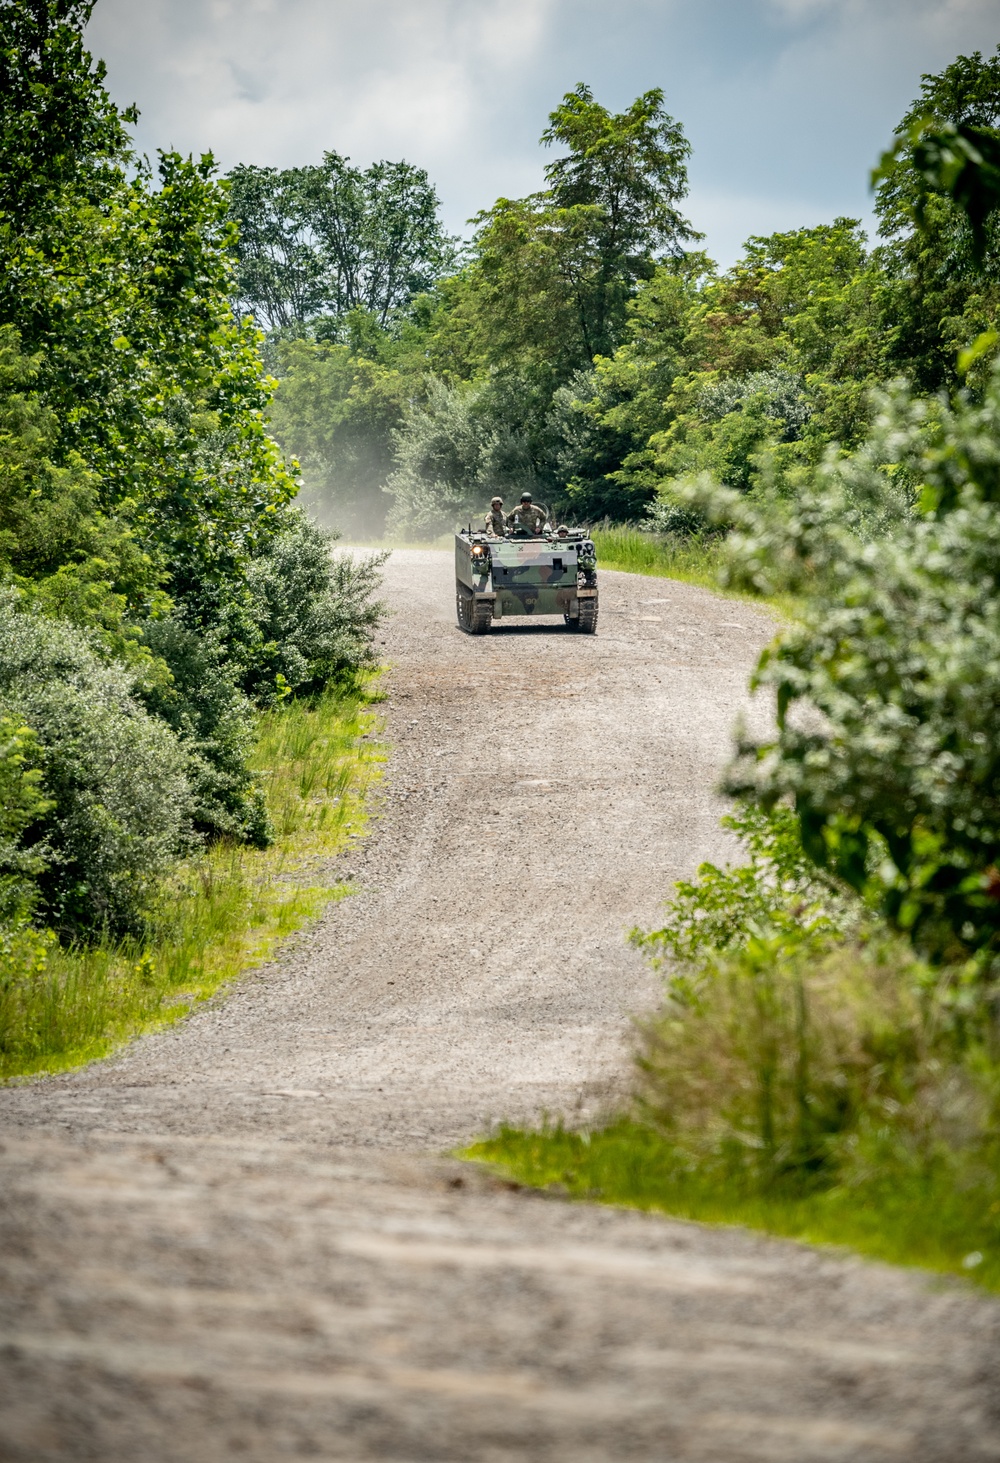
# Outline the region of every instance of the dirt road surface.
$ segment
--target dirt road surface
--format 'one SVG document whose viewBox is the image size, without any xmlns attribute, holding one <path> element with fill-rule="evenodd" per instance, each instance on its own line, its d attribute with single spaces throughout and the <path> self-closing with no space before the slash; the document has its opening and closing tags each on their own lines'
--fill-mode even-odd
<svg viewBox="0 0 1000 1463">
<path fill-rule="evenodd" d="M 107 1064 L 0 1092 L 0 1459 L 7 1463 L 182 1463 L 391 1460 L 395 1463 L 543 1463 L 942 1460 L 1000 1459 L 1000 1304 L 957 1285 L 745 1233 L 578 1205 L 513 1190 L 445 1154 L 498 1119 L 598 1115 L 627 1081 L 628 1018 L 656 999 L 651 976 L 623 938 L 630 925 L 652 921 L 671 880 L 726 852 L 714 789 L 751 662 L 774 627 L 757 611 L 672 582 L 604 574 L 599 636 L 579 637 L 552 623 L 505 622 L 483 641 L 454 629 L 450 555 L 407 550 L 387 566 L 390 760 L 376 827 L 346 862 L 359 888 L 272 966 L 257 972 L 179 1027 L 147 1037 Z"/>
</svg>

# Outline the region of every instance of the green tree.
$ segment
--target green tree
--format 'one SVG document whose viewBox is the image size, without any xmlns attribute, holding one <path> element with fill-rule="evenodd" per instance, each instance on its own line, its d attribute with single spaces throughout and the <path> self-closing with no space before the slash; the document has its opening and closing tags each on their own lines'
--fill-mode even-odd
<svg viewBox="0 0 1000 1463">
<path fill-rule="evenodd" d="M 135 113 L 116 111 L 82 39 L 89 4 L 8 0 L 0 8 L 0 185 L 0 580 L 7 584 L 13 627 L 38 626 L 35 646 L 54 648 L 50 679 L 60 683 L 60 645 L 75 665 L 70 686 L 26 689 L 16 663 L 9 674 L 12 712 L 30 719 L 46 749 L 58 733 L 73 783 L 52 782 L 53 817 L 77 848 L 74 877 L 83 889 L 92 846 L 96 877 L 110 858 L 121 894 L 101 894 L 109 922 L 128 925 L 132 906 L 193 832 L 267 840 L 267 828 L 249 765 L 253 699 L 269 703 L 278 693 L 275 668 L 298 666 L 310 687 L 351 660 L 344 647 L 368 659 L 371 574 L 333 565 L 313 547 L 312 571 L 277 627 L 262 590 L 261 561 L 283 551 L 299 520 L 288 506 L 298 487 L 269 434 L 265 413 L 273 385 L 263 373 L 255 327 L 233 319 L 229 191 L 215 178 L 213 161 L 161 154 L 155 172 L 133 153 L 128 129 Z M 105 917 L 60 884 L 59 906 L 66 929 Z M 52 638 L 55 620 L 72 620 L 86 632 L 75 640 Z M 174 796 L 174 804 L 157 823 L 149 798 Z M 338 624 L 336 643 L 315 629 L 320 613 Z M 165 828 L 174 821 L 152 849 L 141 827 Z"/>
<path fill-rule="evenodd" d="M 2 0 L 0 14 L 0 248 L 38 227 L 63 204 L 67 188 L 92 197 L 102 193 L 103 175 L 128 148 L 127 124 L 137 118 L 135 107 L 119 111 L 110 100 L 103 85 L 106 72 L 103 63 L 94 64 L 83 43 L 83 32 L 94 7 L 94 0 Z"/>
<path fill-rule="evenodd" d="M 901 384 L 882 400 L 871 440 L 854 457 L 829 456 L 788 513 L 775 504 L 725 494 L 715 509 L 737 526 L 729 545 L 738 579 L 762 587 L 788 586 L 805 598 L 796 622 L 762 658 L 755 680 L 776 695 L 778 730 L 774 739 L 743 738 L 729 789 L 769 807 L 787 798 L 794 805 L 809 856 L 863 893 L 929 954 L 954 960 L 974 950 L 996 953 L 1000 939 L 1000 816 L 997 746 L 993 730 L 1000 708 L 1000 635 L 997 546 L 1000 536 L 1000 370 L 995 369 L 980 403 L 962 395 L 956 402 L 922 400 Z"/>
<path fill-rule="evenodd" d="M 379 537 L 384 531 L 386 514 L 392 501 L 384 486 L 395 465 L 395 433 L 403 426 L 410 384 L 399 371 L 353 352 L 347 344 L 313 342 L 301 338 L 279 341 L 276 351 L 280 382 L 270 409 L 270 418 L 277 440 L 301 461 L 304 478 L 303 500 L 321 520 L 350 534 Z"/>
<path fill-rule="evenodd" d="M 296 486 L 267 432 L 264 412 L 269 395 L 251 325 L 234 323 L 229 303 L 231 230 L 226 189 L 213 178 L 213 161 L 161 154 L 156 179 L 131 150 L 125 113 L 115 113 L 96 67 L 79 39 L 88 6 L 16 3 L 0 8 L 10 53 L 4 63 L 42 77 L 32 94 L 40 116 L 69 96 L 81 114 L 73 128 L 63 127 L 59 148 L 39 147 L 31 156 L 36 190 L 47 200 L 44 210 L 11 209 L 0 218 L 0 326 L 12 327 L 31 366 L 32 409 L 44 423 L 47 486 L 40 498 L 52 500 L 56 473 L 69 493 L 71 477 L 82 517 L 101 528 L 105 550 L 117 533 L 119 551 L 89 555 L 105 559 L 104 589 L 124 598 L 131 612 L 149 613 L 161 588 L 199 624 L 213 625 L 225 635 L 239 634 L 240 617 L 220 608 L 241 597 L 246 560 L 273 535 Z M 25 154 L 18 150 L 20 91 L 0 93 L 0 133 L 11 138 L 11 151 L 0 154 L 0 197 L 18 198 Z M 68 604 L 82 574 L 77 551 L 71 551 L 59 586 Z M 144 558 L 145 596 L 135 576 Z"/>
<path fill-rule="evenodd" d="M 661 477 L 649 442 L 673 420 L 668 404 L 675 380 L 687 371 L 691 361 L 685 345 L 704 279 L 714 268 L 704 255 L 692 253 L 658 266 L 650 280 L 641 281 L 627 307 L 626 338 L 611 357 L 597 357 L 590 372 L 583 372 L 554 394 L 550 423 L 557 440 L 554 457 L 557 482 L 565 487 L 568 511 L 585 519 L 608 517 L 620 521 L 644 519 Z"/>
<path fill-rule="evenodd" d="M 691 150 L 681 126 L 664 110 L 662 89 L 654 88 L 637 98 L 625 112 L 615 115 L 595 101 L 591 89 L 580 83 L 550 115 L 550 124 L 541 135 L 544 145 L 562 144 L 569 151 L 545 168 L 551 204 L 558 212 L 587 221 L 595 261 L 586 302 L 581 311 L 581 328 L 593 356 L 606 353 L 619 339 L 625 305 L 638 279 L 650 277 L 655 258 L 680 253 L 683 244 L 699 237 L 677 208 L 687 192 L 687 161 Z"/>
<path fill-rule="evenodd" d="M 230 215 L 238 226 L 235 298 L 239 310 L 249 312 L 268 331 L 300 325 L 326 314 L 338 321 L 354 310 L 368 311 L 384 329 L 415 295 L 427 290 L 453 263 L 455 243 L 444 232 L 439 217 L 439 201 L 425 171 L 408 163 L 380 161 L 365 169 L 350 166 L 349 159 L 329 150 L 320 164 L 284 170 L 241 165 L 230 173 Z"/>
<path fill-rule="evenodd" d="M 308 195 L 301 176 L 305 169 L 282 170 L 252 165 L 239 165 L 226 176 L 229 184 L 229 214 L 237 226 L 235 251 L 234 305 L 239 316 L 251 315 L 262 329 L 275 332 L 302 323 L 322 312 L 327 302 L 328 291 L 319 251 L 312 232 Z"/>
<path fill-rule="evenodd" d="M 582 375 L 559 424 L 567 445 L 560 458 L 567 468 L 568 493 L 579 512 L 635 519 L 649 515 L 662 526 L 689 530 L 699 522 L 674 496 L 672 483 L 688 474 L 707 471 L 745 492 L 776 476 L 790 486 L 797 471 L 816 462 L 832 439 L 851 449 L 864 439 L 869 417 L 868 392 L 879 379 L 882 362 L 877 290 L 858 223 L 838 218 L 833 224 L 750 239 L 735 266 L 720 276 L 706 256 L 694 252 L 659 265 L 650 280 L 641 282 L 627 308 L 626 338 L 611 356 L 595 361 L 588 396 Z"/>
<path fill-rule="evenodd" d="M 676 207 L 687 191 L 686 159 L 691 151 L 680 126 L 664 111 L 662 91 L 648 91 L 621 114 L 609 113 L 582 83 L 551 113 L 543 144 L 562 143 L 569 151 L 546 167 L 547 190 L 522 200 L 501 199 L 477 219 L 475 282 L 489 359 L 496 366 L 517 361 L 535 368 L 548 361 L 555 386 L 599 355 L 609 355 L 623 336 L 627 304 L 639 280 L 652 276 L 657 258 L 679 254 L 683 243 L 698 237 Z"/>
<path fill-rule="evenodd" d="M 425 402 L 414 408 L 398 435 L 398 465 L 387 485 L 395 501 L 389 517 L 389 527 L 413 537 L 433 537 L 453 529 L 461 521 L 480 516 L 494 492 L 509 498 L 526 487 L 534 491 L 536 476 L 530 445 L 525 436 L 509 425 L 509 416 L 486 382 L 476 386 L 452 387 L 433 379 L 429 382 Z"/>
<path fill-rule="evenodd" d="M 890 370 L 904 372 L 925 393 L 957 384 L 955 364 L 958 349 L 1000 323 L 1000 221 L 987 192 L 980 200 L 967 193 L 969 180 L 984 179 L 984 171 L 966 151 L 977 140 L 1000 167 L 1000 46 L 995 55 L 985 60 L 979 52 L 959 57 L 939 74 L 923 76 L 921 92 L 897 126 L 897 142 L 876 174 L 876 211 L 885 243 L 877 260 L 885 280 L 882 316 Z"/>
</svg>

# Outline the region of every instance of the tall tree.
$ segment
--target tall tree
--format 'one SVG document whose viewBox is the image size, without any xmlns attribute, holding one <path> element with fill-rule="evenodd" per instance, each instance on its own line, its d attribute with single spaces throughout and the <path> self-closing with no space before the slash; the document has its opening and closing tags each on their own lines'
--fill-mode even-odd
<svg viewBox="0 0 1000 1463">
<path fill-rule="evenodd" d="M 589 88 L 581 84 L 555 108 L 541 139 L 544 145 L 561 144 L 569 150 L 546 167 L 547 190 L 521 200 L 502 199 L 478 218 L 477 248 L 484 317 L 494 360 L 518 356 L 551 361 L 559 381 L 613 350 L 624 336 L 627 304 L 639 280 L 651 278 L 658 260 L 681 254 L 684 243 L 700 238 L 676 207 L 687 191 L 686 160 L 691 150 L 681 127 L 663 108 L 663 92 L 656 88 L 642 95 L 625 112 L 615 115 L 595 101 Z"/>
<path fill-rule="evenodd" d="M 984 177 L 965 146 L 971 141 L 1000 161 L 1000 46 L 996 55 L 986 60 L 979 52 L 959 57 L 939 74 L 922 77 L 921 93 L 898 124 L 896 145 L 877 174 L 876 206 L 880 233 L 886 241 L 878 257 L 886 278 L 885 305 L 886 342 L 893 367 L 907 373 L 923 391 L 955 384 L 957 350 L 1000 321 L 1000 216 L 985 196 L 979 200 L 962 197 L 962 185 Z M 968 202 L 982 206 L 970 213 Z"/>
<path fill-rule="evenodd" d="M 614 114 L 594 100 L 592 90 L 581 82 L 550 115 L 550 124 L 540 139 L 547 146 L 562 145 L 569 150 L 545 169 L 552 204 L 559 210 L 589 209 L 597 265 L 590 304 L 590 330 L 597 353 L 606 351 L 610 334 L 618 336 L 625 301 L 639 278 L 650 278 L 655 259 L 680 253 L 684 244 L 700 237 L 676 207 L 687 194 L 687 161 L 691 149 L 681 126 L 665 111 L 663 90 L 654 88 L 641 95 L 622 113 Z"/>
<path fill-rule="evenodd" d="M 240 164 L 227 175 L 229 190 L 229 215 L 237 225 L 235 284 L 235 304 L 238 315 L 251 315 L 264 330 L 278 330 L 309 319 L 325 309 L 327 290 L 320 254 L 314 239 L 302 169 L 281 170 Z"/>
<path fill-rule="evenodd" d="M 119 112 L 104 90 L 104 62 L 94 63 L 83 42 L 83 32 L 93 10 L 94 0 L 2 0 L 0 7 L 0 156 L 4 160 L 0 181 L 0 227 L 8 239 L 34 227 L 58 204 L 61 190 L 72 183 L 80 190 L 103 175 L 109 160 L 116 160 L 131 146 L 126 125 L 138 116 L 134 106 Z"/>
<path fill-rule="evenodd" d="M 236 278 L 238 307 L 251 313 L 269 331 L 328 314 L 339 320 L 352 311 L 366 310 L 382 327 L 416 295 L 424 291 L 453 264 L 455 243 L 444 233 L 439 217 L 439 201 L 425 171 L 407 163 L 380 161 L 363 170 L 333 151 L 325 153 L 321 164 L 283 170 L 240 165 L 230 173 L 230 212 L 239 229 Z"/>
</svg>

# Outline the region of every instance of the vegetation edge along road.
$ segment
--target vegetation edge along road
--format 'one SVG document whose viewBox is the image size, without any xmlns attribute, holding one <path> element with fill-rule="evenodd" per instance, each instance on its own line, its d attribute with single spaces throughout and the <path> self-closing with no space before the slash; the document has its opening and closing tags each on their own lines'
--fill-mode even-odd
<svg viewBox="0 0 1000 1463">
<path fill-rule="evenodd" d="M 521 1186 L 573 1200 L 629 1208 L 712 1225 L 733 1225 L 811 1244 L 842 1247 L 866 1258 L 961 1277 L 992 1292 L 1000 1292 L 1000 1266 L 984 1262 L 984 1253 L 973 1246 L 990 1242 L 991 1226 L 975 1200 L 966 1204 L 945 1181 L 930 1186 L 922 1193 L 880 1185 L 877 1194 L 860 1194 L 841 1188 L 808 1194 L 737 1193 L 682 1169 L 669 1142 L 644 1124 L 623 1117 L 598 1130 L 575 1132 L 559 1126 L 543 1130 L 507 1128 L 460 1151 L 457 1155 Z"/>
<path fill-rule="evenodd" d="M 927 962 L 866 904 L 814 866 L 802 850 L 796 813 L 780 806 L 767 811 L 745 807 L 722 821 L 740 839 L 744 861 L 722 868 L 704 862 L 693 880 L 677 881 L 658 930 L 633 930 L 631 940 L 663 978 L 662 1006 L 634 1025 L 632 1091 L 601 1122 L 569 1128 L 548 1122 L 533 1130 L 506 1125 L 459 1154 L 527 1186 L 579 1199 L 656 1211 L 702 1222 L 737 1224 L 809 1242 L 844 1245 L 867 1257 L 965 1277 L 987 1289 L 1000 1290 L 1000 1198 L 991 1112 L 996 1092 L 995 1052 L 990 1024 L 981 1025 L 968 991 L 976 971 Z"/>
<path fill-rule="evenodd" d="M 0 994 L 0 1021 L 4 1034 L 0 1055 L 0 1078 L 7 1080 L 72 1068 L 102 1057 L 142 1032 L 181 1019 L 229 982 L 272 956 L 284 941 L 350 891 L 349 877 L 336 874 L 335 863 L 366 830 L 368 795 L 379 779 L 385 750 L 377 738 L 379 689 L 376 675 L 333 686 L 310 700 L 287 701 L 260 717 L 253 765 L 264 787 L 275 840 L 264 850 L 223 840 L 182 863 L 164 880 L 145 939 L 103 939 L 86 947 L 49 945 L 29 980 L 7 984 Z"/>
</svg>

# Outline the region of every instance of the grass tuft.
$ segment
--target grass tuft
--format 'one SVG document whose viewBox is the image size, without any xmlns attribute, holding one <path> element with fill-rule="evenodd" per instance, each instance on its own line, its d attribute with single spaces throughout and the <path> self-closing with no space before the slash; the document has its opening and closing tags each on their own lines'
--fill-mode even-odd
<svg viewBox="0 0 1000 1463">
<path fill-rule="evenodd" d="M 148 940 L 109 942 L 85 949 L 63 949 L 36 935 L 0 949 L 0 1079 L 63 1070 L 105 1056 L 118 1045 L 150 1027 L 175 1022 L 240 973 L 268 958 L 280 943 L 349 889 L 332 877 L 332 859 L 365 830 L 365 794 L 378 775 L 383 755 L 372 735 L 376 727 L 371 686 L 334 687 L 312 701 L 289 702 L 261 717 L 255 762 L 265 786 L 276 838 L 266 851 L 222 842 L 180 865 L 164 889 Z"/>
<path fill-rule="evenodd" d="M 1000 1204 L 995 1183 L 959 1185 L 946 1162 L 906 1172 L 892 1166 L 870 1174 L 865 1181 L 803 1193 L 770 1191 L 720 1184 L 717 1175 L 698 1173 L 656 1129 L 625 1117 L 595 1132 L 571 1132 L 559 1126 L 529 1132 L 503 1126 L 495 1135 L 464 1150 L 459 1156 L 485 1165 L 520 1184 L 572 1198 L 657 1212 L 688 1220 L 741 1226 L 811 1243 L 844 1246 L 870 1258 L 964 1277 L 987 1289 L 1000 1292 Z"/>
<path fill-rule="evenodd" d="M 642 531 L 632 526 L 609 524 L 592 530 L 592 539 L 596 548 L 599 568 L 616 570 L 658 577 L 667 577 L 719 591 L 718 568 L 720 549 L 723 541 L 717 537 L 676 537 Z"/>
</svg>

